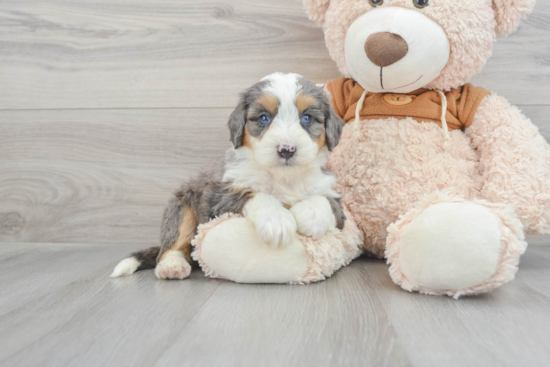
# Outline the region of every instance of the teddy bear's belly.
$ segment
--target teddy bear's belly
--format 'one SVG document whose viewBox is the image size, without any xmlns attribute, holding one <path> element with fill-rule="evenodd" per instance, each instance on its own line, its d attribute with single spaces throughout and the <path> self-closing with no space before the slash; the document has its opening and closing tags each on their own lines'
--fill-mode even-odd
<svg viewBox="0 0 550 367">
<path fill-rule="evenodd" d="M 420 123 L 410 118 L 403 120 L 392 119 L 362 121 L 359 138 L 353 138 L 353 123 L 347 124 L 344 129 L 340 143 L 329 158 L 328 166 L 338 177 L 337 189 L 343 196 L 343 202 L 352 214 L 357 224 L 365 234 L 365 250 L 383 258 L 388 226 L 406 212 L 426 194 L 441 190 L 469 199 L 477 197 L 482 184 L 482 180 L 478 155 L 470 145 L 470 141 L 461 130 L 453 131 L 448 145 L 444 147 L 445 139 L 443 129 L 434 123 Z"/>
</svg>

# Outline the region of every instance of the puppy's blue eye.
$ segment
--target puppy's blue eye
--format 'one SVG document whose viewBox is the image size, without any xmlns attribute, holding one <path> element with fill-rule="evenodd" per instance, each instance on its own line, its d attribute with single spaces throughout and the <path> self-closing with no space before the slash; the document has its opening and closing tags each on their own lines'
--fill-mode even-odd
<svg viewBox="0 0 550 367">
<path fill-rule="evenodd" d="M 305 124 L 307 124 L 311 123 L 312 119 L 311 115 L 306 114 L 302 116 L 301 122 Z"/>
<path fill-rule="evenodd" d="M 259 120 L 261 124 L 267 124 L 271 123 L 271 119 L 267 115 L 264 115 L 260 116 Z"/>
</svg>

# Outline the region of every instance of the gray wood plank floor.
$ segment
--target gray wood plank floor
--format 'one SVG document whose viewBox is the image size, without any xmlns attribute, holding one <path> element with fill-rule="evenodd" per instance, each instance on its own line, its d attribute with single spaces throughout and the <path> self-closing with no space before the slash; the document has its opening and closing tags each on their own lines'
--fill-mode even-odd
<svg viewBox="0 0 550 367">
<path fill-rule="evenodd" d="M 328 281 L 304 287 L 279 285 L 242 285 L 208 279 L 196 270 L 188 281 L 160 283 L 149 270 L 121 280 L 107 278 L 115 263 L 131 251 L 157 243 L 161 212 L 172 190 L 229 146 L 225 124 L 240 91 L 273 71 L 298 72 L 317 83 L 340 76 L 325 47 L 322 32 L 305 17 L 300 0 L 0 0 L 0 366 L 540 366 L 550 366 L 550 238 L 532 235 L 516 281 L 486 296 L 458 300 L 410 294 L 393 285 L 383 262 L 361 257 Z M 472 82 L 503 95 L 531 118 L 550 141 L 550 1 L 540 0 L 534 12 L 512 37 L 500 39 L 486 68 Z"/>
<path fill-rule="evenodd" d="M 131 277 L 112 279 L 108 276 L 117 260 L 138 247 L 133 245 L 46 244 L 5 243 L 0 253 L 0 366 L 438 366 L 548 366 L 550 362 L 550 246 L 531 246 L 524 256 L 516 280 L 494 292 L 480 297 L 469 297 L 458 300 L 407 293 L 392 283 L 385 264 L 378 260 L 360 258 L 327 281 L 307 286 L 269 285 L 242 285 L 206 278 L 197 270 L 185 281 L 158 281 L 151 270 L 140 272 Z"/>
</svg>

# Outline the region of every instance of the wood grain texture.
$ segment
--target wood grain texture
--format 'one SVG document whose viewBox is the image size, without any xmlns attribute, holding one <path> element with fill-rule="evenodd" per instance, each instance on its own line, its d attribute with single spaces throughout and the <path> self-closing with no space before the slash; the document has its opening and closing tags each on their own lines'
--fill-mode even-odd
<svg viewBox="0 0 550 367">
<path fill-rule="evenodd" d="M 0 112 L 0 220 L 0 241 L 118 243 L 157 244 L 162 212 L 172 192 L 179 187 L 182 180 L 194 174 L 224 152 L 230 146 L 226 123 L 231 109 L 135 110 L 36 111 L 32 112 L 24 111 Z"/>
<path fill-rule="evenodd" d="M 42 242 L 129 243 L 148 245 L 157 244 L 162 211 L 171 194 L 184 179 L 193 175 L 215 158 L 221 156 L 230 145 L 226 124 L 231 109 L 122 110 L 0 111 L 0 218 L 0 241 Z M 546 138 L 550 141 L 549 106 L 520 106 L 525 114 L 531 117 Z"/>
<path fill-rule="evenodd" d="M 106 366 L 151 366 L 175 337 L 216 290 L 221 282 L 208 280 L 199 272 L 195 272 L 189 282 L 156 282 L 152 272 L 144 272 L 135 277 L 112 279 L 108 277 L 116 261 L 135 250 L 136 246 L 61 245 L 56 244 L 49 246 L 45 245 L 29 250 L 16 251 L 8 256 L 2 253 L 0 260 L 3 270 L 8 263 L 11 270 L 0 273 L 2 284 L 13 283 L 13 288 L 19 290 L 9 292 L 7 313 L 3 307 L 0 319 L 2 334 L 0 342 L 0 366 L 67 366 L 71 365 Z M 46 261 L 32 261 L 41 254 L 46 255 Z M 19 297 L 25 298 L 24 302 L 12 300 Z M 35 288 L 41 288 L 41 292 L 36 295 Z M 2 293 L 2 305 L 7 298 Z M 50 252 L 55 252 L 56 256 L 47 256 Z M 29 261 L 35 265 L 31 268 L 27 265 Z"/>
<path fill-rule="evenodd" d="M 428 366 L 517 366 L 544 367 L 550 365 L 550 313 L 550 266 L 550 246 L 529 248 L 523 258 L 516 280 L 487 295 L 456 300 L 407 292 L 392 283 L 385 262 L 366 258 L 358 259 L 326 281 L 308 286 L 266 285 L 241 285 L 225 281 L 207 279 L 197 270 L 185 281 L 158 281 L 151 270 L 140 272 L 131 277 L 111 279 L 108 275 L 120 257 L 136 249 L 136 245 L 40 244 L 11 243 L 0 247 L 0 283 L 10 288 L 0 290 L 0 366 L 212 366 Z"/>
<path fill-rule="evenodd" d="M 146 245 L 157 245 L 162 212 L 171 194 L 185 178 L 195 174 L 206 164 L 222 154 L 230 146 L 226 123 L 231 109 L 90 110 L 18 111 L 0 111 L 0 220 L 0 241 L 39 242 L 130 243 Z M 539 126 L 544 136 L 550 141 L 550 106 L 519 106 Z"/>
<path fill-rule="evenodd" d="M 193 175 L 215 158 L 221 156 L 230 145 L 226 121 L 232 109 L 121 110 L 0 111 L 0 220 L 0 241 L 41 242 L 128 243 L 147 245 L 157 245 L 162 212 L 171 194 L 184 179 Z M 546 117 L 550 115 L 550 107 L 528 106 L 521 108 L 540 128 L 545 137 L 550 140 L 550 126 Z"/>
<path fill-rule="evenodd" d="M 231 107 L 236 103 L 238 92 L 256 82 L 262 77 L 275 71 L 298 72 L 320 81 L 339 75 L 325 48 L 321 30 L 308 20 L 299 0 L 269 1 L 224 0 L 215 2 L 159 0 L 154 2 L 141 0 L 129 2 L 121 0 L 57 1 L 15 0 L 0 3 L 0 19 L 11 26 L 0 28 L 0 85 L 10 88 L 0 88 L 0 109 L 102 108 Z"/>
<path fill-rule="evenodd" d="M 522 365 L 544 366 L 550 363 L 550 350 L 544 346 L 550 341 L 549 327 L 550 323 L 548 288 L 549 282 L 533 281 L 534 276 L 547 280 L 550 275 L 550 268 L 547 261 L 539 259 L 541 253 L 547 255 L 550 251 L 547 239 L 545 247 L 530 247 L 522 258 L 516 280 L 491 293 L 480 296 L 462 298 L 457 302 L 449 297 L 426 297 L 404 292 L 392 282 L 390 278 L 382 275 L 373 278 L 367 259 L 358 260 L 367 262 L 362 268 L 365 277 L 370 276 L 376 290 L 383 290 L 383 305 L 397 333 L 403 340 L 407 340 L 406 351 L 412 365 L 427 366 L 514 366 Z"/>
<path fill-rule="evenodd" d="M 133 250 L 157 243 L 161 214 L 166 200 L 183 179 L 195 173 L 229 146 L 225 124 L 240 91 L 273 71 L 298 72 L 317 83 L 340 76 L 325 47 L 322 31 L 306 18 L 300 0 L 184 0 L 2 0 L 0 10 L 0 366 L 341 366 L 550 366 L 550 241 L 547 236 L 529 236 L 530 247 L 522 259 L 517 280 L 490 294 L 461 300 L 409 294 L 392 283 L 385 263 L 362 257 L 327 281 L 309 286 L 243 285 L 208 279 L 196 270 L 186 281 L 160 282 L 150 270 L 122 279 L 107 278 L 115 264 Z M 472 82 L 505 96 L 535 122 L 550 142 L 550 2 L 540 0 L 535 11 L 513 36 L 500 39 L 487 66 Z"/>
<path fill-rule="evenodd" d="M 297 72 L 318 83 L 341 76 L 325 47 L 322 31 L 306 18 L 300 0 L 217 0 L 212 2 L 161 0 L 152 1 L 98 0 L 75 1 L 59 0 L 3 0 L 0 6 L 0 109 L 152 108 L 197 107 L 233 107 L 239 92 L 273 71 Z M 534 12 L 513 36 L 499 39 L 492 58 L 481 74 L 473 79 L 474 83 L 508 97 L 513 104 L 532 105 L 548 104 L 550 99 L 550 44 L 547 40 L 550 29 L 550 2 L 539 1 Z"/>
</svg>

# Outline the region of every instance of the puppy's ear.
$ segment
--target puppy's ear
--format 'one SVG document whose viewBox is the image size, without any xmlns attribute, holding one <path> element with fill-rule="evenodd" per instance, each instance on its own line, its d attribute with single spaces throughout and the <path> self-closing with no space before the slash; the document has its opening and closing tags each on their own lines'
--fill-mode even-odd
<svg viewBox="0 0 550 367">
<path fill-rule="evenodd" d="M 535 5 L 535 0 L 493 0 L 493 8 L 495 13 L 496 25 L 496 31 L 498 35 L 506 36 L 516 30 L 521 20 L 532 11 Z"/>
<path fill-rule="evenodd" d="M 339 117 L 330 105 L 330 111 L 326 119 L 325 123 L 326 143 L 330 152 L 338 145 L 342 131 L 343 127 L 345 124 L 343 120 Z"/>
<path fill-rule="evenodd" d="M 244 141 L 244 131 L 246 123 L 247 107 L 244 96 L 241 96 L 241 100 L 236 108 L 232 113 L 229 120 L 228 125 L 230 132 L 230 139 L 233 144 L 234 148 L 236 149 L 242 146 Z"/>
</svg>

